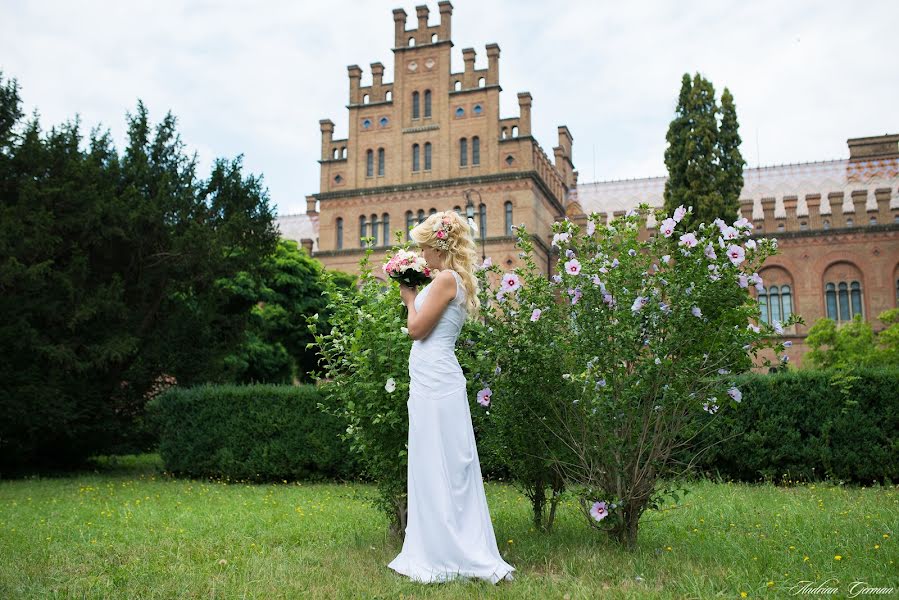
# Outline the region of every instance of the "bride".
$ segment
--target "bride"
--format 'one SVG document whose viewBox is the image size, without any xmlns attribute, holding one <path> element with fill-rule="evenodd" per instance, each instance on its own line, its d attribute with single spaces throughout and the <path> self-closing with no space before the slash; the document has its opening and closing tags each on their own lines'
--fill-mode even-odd
<svg viewBox="0 0 899 600">
<path fill-rule="evenodd" d="M 429 266 L 439 273 L 420 291 L 401 284 L 401 296 L 408 309 L 407 329 L 413 340 L 409 358 L 410 392 L 407 404 L 409 415 L 408 457 L 408 514 L 402 551 L 387 566 L 414 581 L 426 583 L 446 581 L 462 577 L 486 579 L 494 584 L 503 579 L 512 580 L 514 568 L 500 557 L 487 504 L 466 391 L 466 380 L 454 352 L 456 340 L 467 317 L 476 317 L 480 304 L 477 295 L 477 282 L 472 273 L 476 257 L 475 246 L 468 224 L 458 212 L 452 210 L 433 214 L 411 230 L 410 236 L 419 246 Z"/>
</svg>

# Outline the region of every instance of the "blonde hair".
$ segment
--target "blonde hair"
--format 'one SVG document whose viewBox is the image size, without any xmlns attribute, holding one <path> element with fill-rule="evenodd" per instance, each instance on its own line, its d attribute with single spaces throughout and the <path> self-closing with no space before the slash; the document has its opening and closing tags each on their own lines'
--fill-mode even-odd
<svg viewBox="0 0 899 600">
<path fill-rule="evenodd" d="M 410 230 L 410 237 L 421 247 L 426 246 L 437 250 L 445 255 L 443 268 L 455 270 L 461 277 L 463 286 L 466 292 L 466 298 L 467 318 L 474 319 L 478 317 L 480 309 L 480 301 L 478 297 L 478 282 L 473 274 L 478 260 L 475 242 L 473 238 L 469 224 L 463 216 L 454 210 L 436 212 L 428 216 L 424 221 Z M 444 217 L 450 217 L 449 234 L 445 240 L 447 249 L 441 251 L 436 243 L 438 240 L 437 233 L 434 229 L 434 225 L 440 223 Z"/>
</svg>

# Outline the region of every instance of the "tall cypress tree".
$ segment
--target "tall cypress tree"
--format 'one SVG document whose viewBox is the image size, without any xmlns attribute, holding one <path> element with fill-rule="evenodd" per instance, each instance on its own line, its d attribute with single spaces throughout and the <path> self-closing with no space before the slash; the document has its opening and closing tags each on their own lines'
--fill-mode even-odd
<svg viewBox="0 0 899 600">
<path fill-rule="evenodd" d="M 675 117 L 669 126 L 667 136 L 668 146 L 665 153 L 665 163 L 669 173 L 664 192 L 664 208 L 669 215 L 679 205 L 693 208 L 692 214 L 685 217 L 685 227 L 692 227 L 701 222 L 710 222 L 719 217 L 731 221 L 737 213 L 742 183 L 742 168 L 745 163 L 739 151 L 738 125 L 732 96 L 726 88 L 722 97 L 722 108 L 717 106 L 713 84 L 697 72 L 691 80 L 688 74 L 684 74 Z M 721 127 L 717 119 L 721 113 Z"/>
<path fill-rule="evenodd" d="M 738 131 L 739 126 L 734 101 L 730 91 L 725 86 L 721 98 L 721 122 L 719 130 L 719 162 L 720 168 L 719 173 L 721 182 L 719 188 L 723 195 L 723 210 L 725 215 L 738 213 L 739 208 L 739 199 L 743 186 L 743 168 L 746 163 L 741 154 L 739 148 L 741 141 Z"/>
</svg>

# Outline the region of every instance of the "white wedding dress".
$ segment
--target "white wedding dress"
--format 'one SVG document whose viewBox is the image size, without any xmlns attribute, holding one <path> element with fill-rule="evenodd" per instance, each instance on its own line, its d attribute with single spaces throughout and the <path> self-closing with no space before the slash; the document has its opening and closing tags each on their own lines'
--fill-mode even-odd
<svg viewBox="0 0 899 600">
<path fill-rule="evenodd" d="M 400 554 L 387 566 L 415 581 L 426 583 L 446 581 L 462 577 L 486 579 L 495 584 L 502 579 L 512 580 L 514 568 L 500 557 L 487 504 L 471 418 L 464 375 L 455 355 L 455 343 L 466 318 L 465 291 L 458 273 L 452 270 L 457 284 L 456 296 L 446 308 L 434 328 L 424 340 L 413 340 L 409 358 L 410 391 L 407 403 L 409 414 L 408 457 L 408 512 L 404 543 Z M 413 305 L 419 309 L 433 283 L 428 283 L 417 296 Z"/>
</svg>

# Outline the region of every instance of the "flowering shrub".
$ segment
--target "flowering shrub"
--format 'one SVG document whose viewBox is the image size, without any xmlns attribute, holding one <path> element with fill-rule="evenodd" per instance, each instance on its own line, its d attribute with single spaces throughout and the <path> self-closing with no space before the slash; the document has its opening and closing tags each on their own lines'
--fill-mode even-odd
<svg viewBox="0 0 899 600">
<path fill-rule="evenodd" d="M 764 286 L 757 272 L 765 258 L 776 252 L 775 239 L 747 239 L 753 225 L 743 218 L 729 225 L 719 219 L 687 232 L 678 225 L 690 210 L 680 206 L 670 217 L 657 212 L 658 234 L 645 241 L 638 240 L 638 224 L 649 215 L 650 207 L 643 205 L 607 225 L 599 225 L 597 214 L 591 214 L 584 231 L 568 220 L 555 223 L 552 244 L 561 254 L 556 273 L 545 285 L 559 291 L 560 303 L 550 304 L 551 291 L 537 280 L 523 279 L 519 273 L 506 273 L 497 291 L 487 290 L 505 315 L 504 301 L 512 296 L 515 314 L 490 347 L 499 369 L 496 378 L 487 379 L 496 408 L 516 400 L 504 394 L 513 389 L 501 374 L 513 370 L 509 378 L 523 376 L 521 409 L 533 403 L 543 415 L 529 420 L 526 434 L 556 437 L 571 455 L 560 461 L 556 451 L 544 451 L 542 459 L 551 463 L 569 489 L 576 489 L 585 516 L 592 526 L 606 529 L 629 548 L 635 546 L 640 515 L 676 490 L 658 490 L 659 478 L 677 475 L 672 453 L 696 427 L 696 406 L 710 413 L 737 408 L 742 396 L 732 377 L 750 369 L 761 347 L 783 348 L 773 334 L 802 319 L 795 314 L 787 323 L 757 324 L 760 314 L 757 302 L 748 292 L 749 286 Z M 539 329 L 550 322 L 553 329 L 543 335 Z"/>
<path fill-rule="evenodd" d="M 552 421 L 551 404 L 556 396 L 566 394 L 565 387 L 573 388 L 573 383 L 562 379 L 568 354 L 564 349 L 564 312 L 559 309 L 558 293 L 534 263 L 532 244 L 523 229 L 517 243 L 526 265 L 506 273 L 488 260 L 478 273 L 482 312 L 486 327 L 467 333 L 473 343 L 460 345 L 459 360 L 469 372 L 469 384 L 473 387 L 477 405 L 472 409 L 473 420 L 479 427 L 479 452 L 505 467 L 513 482 L 531 501 L 535 528 L 549 531 L 565 487 L 561 476 L 552 466 L 555 461 L 571 461 L 566 448 L 548 427 L 535 426 L 536 421 Z M 492 289 L 491 279 L 499 281 L 499 290 Z"/>
<path fill-rule="evenodd" d="M 315 344 L 323 370 L 313 374 L 326 401 L 318 405 L 320 409 L 339 418 L 346 428 L 341 437 L 358 456 L 366 474 L 374 480 L 378 493 L 374 503 L 388 518 L 392 533 L 402 536 L 406 522 L 406 498 L 408 415 L 405 403 L 409 393 L 408 360 L 412 341 L 405 331 L 405 319 L 398 308 L 402 305 L 398 284 L 391 281 L 387 289 L 372 273 L 369 258 L 374 249 L 369 245 L 360 263 L 359 290 L 348 293 L 337 286 L 329 272 L 322 273 L 327 307 L 333 314 L 328 323 L 320 322 L 317 314 L 306 319 L 315 339 Z"/>
</svg>

